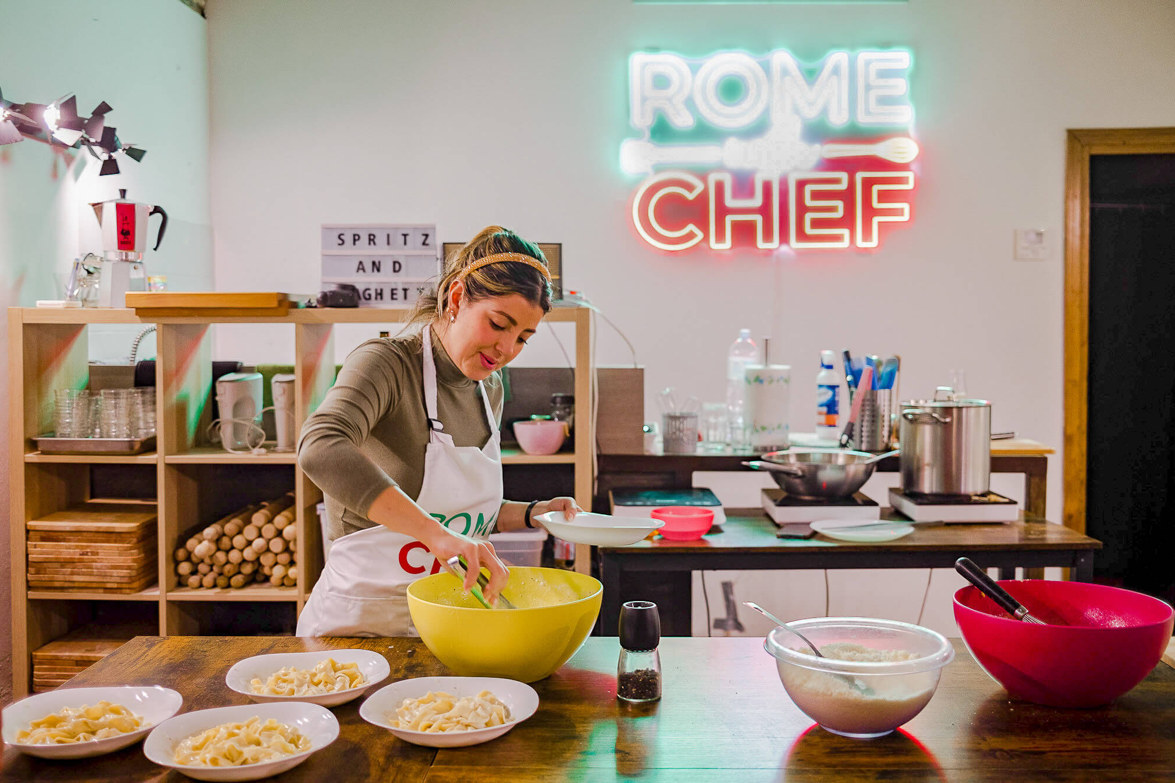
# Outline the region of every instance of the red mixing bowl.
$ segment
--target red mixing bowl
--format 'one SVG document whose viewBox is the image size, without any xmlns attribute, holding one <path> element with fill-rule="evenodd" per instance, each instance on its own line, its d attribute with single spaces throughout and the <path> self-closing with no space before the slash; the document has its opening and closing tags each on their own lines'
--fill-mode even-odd
<svg viewBox="0 0 1175 783">
<path fill-rule="evenodd" d="M 664 525 L 658 531 L 663 538 L 671 540 L 684 541 L 697 540 L 710 530 L 713 522 L 714 512 L 710 509 L 686 506 L 670 506 L 653 509 L 650 513 L 653 518 L 663 521 Z"/>
<path fill-rule="evenodd" d="M 1171 638 L 1175 613 L 1165 602 L 1138 592 L 1090 583 L 1044 580 L 1003 580 L 998 583 L 1028 609 L 1033 616 L 1049 624 L 1039 625 L 1015 620 L 974 586 L 963 587 L 954 594 L 954 615 L 965 644 L 980 666 L 1013 696 L 1034 703 L 1062 707 L 1086 708 L 1107 704 L 1132 689 L 1154 669 Z"/>
</svg>

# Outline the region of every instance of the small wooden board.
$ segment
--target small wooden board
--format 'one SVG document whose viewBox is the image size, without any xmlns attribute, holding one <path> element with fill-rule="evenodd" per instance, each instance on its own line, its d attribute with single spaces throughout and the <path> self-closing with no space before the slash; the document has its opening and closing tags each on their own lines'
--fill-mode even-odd
<svg viewBox="0 0 1175 783">
<path fill-rule="evenodd" d="M 125 306 L 136 309 L 136 315 L 143 317 L 175 317 L 282 316 L 288 313 L 290 302 L 287 294 L 278 292 L 127 292 Z"/>
<path fill-rule="evenodd" d="M 157 521 L 157 503 L 151 502 L 130 504 L 99 501 L 88 501 L 28 522 L 26 526 L 31 531 L 52 533 L 75 532 L 90 532 L 136 534 Z"/>
<path fill-rule="evenodd" d="M 31 652 L 33 671 L 33 689 L 37 692 L 53 690 L 119 648 L 135 634 L 128 629 L 114 629 L 82 627 Z"/>
</svg>

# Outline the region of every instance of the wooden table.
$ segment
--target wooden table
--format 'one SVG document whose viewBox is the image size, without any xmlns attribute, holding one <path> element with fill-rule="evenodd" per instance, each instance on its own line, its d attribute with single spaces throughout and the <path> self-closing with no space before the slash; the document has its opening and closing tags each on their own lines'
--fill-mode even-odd
<svg viewBox="0 0 1175 783">
<path fill-rule="evenodd" d="M 635 599 L 653 600 L 660 607 L 663 635 L 690 636 L 691 570 L 917 568 L 952 568 L 956 559 L 965 555 L 984 567 L 1000 569 L 1000 578 L 1015 578 L 1015 568 L 1068 567 L 1076 580 L 1092 580 L 1094 552 L 1101 548 L 1101 542 L 1060 525 L 1034 519 L 1007 524 L 964 524 L 917 526 L 912 534 L 892 542 L 861 544 L 833 541 L 819 536 L 806 540 L 777 539 L 775 525 L 760 509 L 728 509 L 722 532 L 709 534 L 697 541 L 681 542 L 658 539 L 624 547 L 599 549 L 601 579 L 605 588 L 599 627 L 602 634 L 615 635 L 621 603 Z M 888 510 L 882 517 L 902 518 Z"/>
<path fill-rule="evenodd" d="M 572 660 L 548 679 L 534 684 L 541 701 L 537 714 L 501 738 L 474 748 L 436 750 L 407 744 L 358 717 L 358 701 L 333 709 L 341 724 L 340 739 L 278 779 L 291 782 L 397 781 L 438 783 L 626 780 L 690 782 L 737 781 L 983 781 L 1155 781 L 1175 778 L 1175 670 L 1162 662 L 1141 684 L 1110 707 L 1091 710 L 1065 710 L 1015 702 L 975 664 L 960 642 L 930 705 L 898 732 L 876 740 L 849 740 L 821 730 L 795 707 L 780 685 L 774 664 L 757 638 L 675 638 L 663 640 L 664 697 L 659 703 L 634 708 L 615 701 L 616 640 L 592 636 Z M 69 686 L 160 684 L 183 693 L 185 711 L 248 702 L 224 686 L 224 674 L 236 660 L 259 653 L 355 646 L 378 651 L 389 659 L 393 679 L 448 673 L 417 639 L 303 639 L 291 637 L 139 637 L 74 679 Z M 179 783 L 189 779 L 150 763 L 137 745 L 110 755 L 72 762 L 47 762 L 5 749 L 0 781 L 158 782 Z"/>
</svg>

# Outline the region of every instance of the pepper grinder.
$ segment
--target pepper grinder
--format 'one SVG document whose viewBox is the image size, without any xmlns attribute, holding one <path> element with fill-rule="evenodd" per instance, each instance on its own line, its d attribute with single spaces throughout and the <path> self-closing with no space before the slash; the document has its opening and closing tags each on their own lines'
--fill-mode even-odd
<svg viewBox="0 0 1175 783">
<path fill-rule="evenodd" d="M 617 673 L 617 698 L 629 702 L 638 703 L 655 701 L 661 699 L 662 677 L 658 648 L 660 637 L 660 625 L 658 609 L 655 603 L 647 601 L 629 601 L 622 605 L 619 624 L 619 639 L 621 647 Z"/>
</svg>

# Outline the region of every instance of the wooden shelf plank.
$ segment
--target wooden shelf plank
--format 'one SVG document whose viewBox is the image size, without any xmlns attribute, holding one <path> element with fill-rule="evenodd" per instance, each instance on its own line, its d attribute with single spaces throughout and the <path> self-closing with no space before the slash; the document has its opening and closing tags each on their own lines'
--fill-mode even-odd
<svg viewBox="0 0 1175 783">
<path fill-rule="evenodd" d="M 241 588 L 176 588 L 167 590 L 166 601 L 202 602 L 228 602 L 235 601 L 296 602 L 298 598 L 298 587 L 274 587 L 263 585 L 254 585 Z"/>
<path fill-rule="evenodd" d="M 101 592 L 39 589 L 27 591 L 28 600 L 75 600 L 98 601 L 127 601 L 158 602 L 160 593 L 157 585 L 144 590 L 132 593 L 113 593 Z"/>
<path fill-rule="evenodd" d="M 502 453 L 502 464 L 576 464 L 576 457 L 575 453 L 558 453 L 550 455 L 531 455 L 516 449 L 503 448 Z"/>
<path fill-rule="evenodd" d="M 101 463 L 112 464 L 132 464 L 155 465 L 158 461 L 158 453 L 153 451 L 134 455 L 125 455 L 45 454 L 39 451 L 27 452 L 24 458 L 26 463 L 62 463 L 85 464 Z"/>
<path fill-rule="evenodd" d="M 268 451 L 264 454 L 237 454 L 226 451 L 219 447 L 197 447 L 186 452 L 165 455 L 164 462 L 168 464 L 271 464 L 294 465 L 297 460 L 295 452 L 280 452 Z"/>
</svg>

